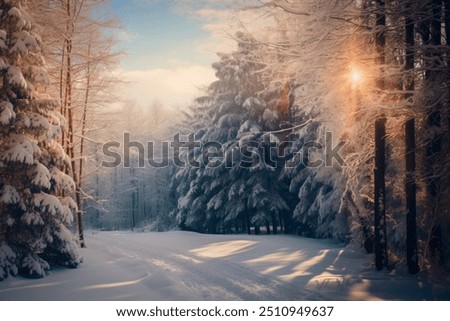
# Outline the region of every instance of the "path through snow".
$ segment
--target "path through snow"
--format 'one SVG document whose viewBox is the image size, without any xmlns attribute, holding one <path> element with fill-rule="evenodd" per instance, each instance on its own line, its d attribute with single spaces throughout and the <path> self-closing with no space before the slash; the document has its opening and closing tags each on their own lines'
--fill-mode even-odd
<svg viewBox="0 0 450 321">
<path fill-rule="evenodd" d="M 83 249 L 84 263 L 76 270 L 56 269 L 49 272 L 47 278 L 36 280 L 10 278 L 0 283 L 0 300 L 219 300 L 376 300 L 380 299 L 399 300 L 450 299 L 450 283 L 433 284 L 428 282 L 425 275 L 411 276 L 404 272 L 374 272 L 370 256 L 344 248 L 329 241 L 308 239 L 283 235 L 256 236 L 252 235 L 206 235 L 184 232 L 146 233 L 116 232 L 92 232 L 87 235 L 88 249 Z"/>
</svg>

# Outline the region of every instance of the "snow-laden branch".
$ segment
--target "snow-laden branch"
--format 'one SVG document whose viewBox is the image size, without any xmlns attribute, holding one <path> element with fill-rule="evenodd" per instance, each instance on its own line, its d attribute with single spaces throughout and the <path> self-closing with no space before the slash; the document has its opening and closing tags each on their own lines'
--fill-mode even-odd
<svg viewBox="0 0 450 321">
<path fill-rule="evenodd" d="M 269 134 L 276 134 L 283 133 L 288 131 L 292 131 L 296 130 L 301 129 L 307 126 L 313 122 L 312 118 L 310 118 L 310 119 L 303 123 L 292 127 L 287 128 L 274 131 L 268 131 L 263 133 L 263 136 Z"/>
</svg>

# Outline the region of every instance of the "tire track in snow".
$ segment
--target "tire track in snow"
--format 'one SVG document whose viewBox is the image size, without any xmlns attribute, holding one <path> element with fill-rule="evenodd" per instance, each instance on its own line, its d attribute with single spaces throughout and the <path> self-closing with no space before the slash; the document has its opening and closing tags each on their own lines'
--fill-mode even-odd
<svg viewBox="0 0 450 321">
<path fill-rule="evenodd" d="M 145 245 L 133 239 L 128 241 L 120 246 L 108 246 L 108 250 L 112 256 L 124 256 L 132 259 L 134 267 L 139 266 L 153 275 L 146 280 L 150 291 L 163 287 L 163 280 L 175 286 L 179 293 L 184 293 L 188 289 L 188 296 L 180 299 L 197 300 L 299 300 L 306 299 L 299 289 L 292 285 L 261 274 L 243 264 L 239 264 L 225 259 L 199 257 L 193 254 L 175 250 L 159 244 Z M 96 247 L 101 247 L 101 238 L 96 238 Z M 123 268 L 129 268 L 127 263 Z M 120 258 L 118 262 L 125 262 Z M 169 300 L 174 297 L 164 298 Z M 147 255 L 142 257 L 143 252 Z M 174 293 L 164 293 L 170 295 Z"/>
</svg>

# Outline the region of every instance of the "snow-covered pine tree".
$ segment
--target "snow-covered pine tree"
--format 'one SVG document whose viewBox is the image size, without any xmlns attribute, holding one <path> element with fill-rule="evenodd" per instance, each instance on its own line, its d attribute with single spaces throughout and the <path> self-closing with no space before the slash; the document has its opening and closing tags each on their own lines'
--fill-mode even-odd
<svg viewBox="0 0 450 321">
<path fill-rule="evenodd" d="M 204 146 L 212 142 L 221 143 L 224 162 L 219 166 L 208 163 L 207 150 L 198 151 L 189 156 L 197 162 L 199 166 L 188 166 L 179 170 L 174 177 L 172 184 L 176 188 L 179 195 L 177 218 L 181 228 L 210 233 L 220 233 L 250 231 L 251 226 L 258 232 L 260 226 L 265 226 L 267 231 L 277 231 L 280 224 L 280 214 L 288 209 L 283 193 L 288 194 L 286 185 L 284 190 L 279 186 L 278 178 L 282 165 L 277 167 L 266 162 L 269 145 L 277 140 L 276 136 L 270 135 L 270 131 L 279 129 L 280 121 L 279 112 L 274 104 L 267 105 L 264 90 L 268 85 L 261 72 L 265 66 L 263 57 L 266 52 L 252 37 L 244 33 L 238 33 L 236 37 L 238 42 L 238 50 L 228 54 L 220 54 L 220 61 L 213 64 L 218 80 L 208 87 L 208 96 L 197 99 L 198 106 L 190 120 L 192 130 L 196 131 L 196 140 L 201 142 Z"/>
<path fill-rule="evenodd" d="M 74 201 L 69 195 L 74 192 L 74 181 L 63 171 L 70 165 L 70 161 L 57 141 L 63 129 L 64 119 L 57 111 L 58 103 L 47 95 L 44 90 L 49 81 L 40 47 L 41 40 L 36 31 L 36 26 L 26 11 L 26 0 L 1 0 L 0 5 L 0 198 L 0 280 L 10 275 L 20 274 L 29 277 L 42 277 L 52 263 L 75 267 L 81 262 L 72 234 L 67 227 L 72 221 L 76 206 Z"/>
</svg>

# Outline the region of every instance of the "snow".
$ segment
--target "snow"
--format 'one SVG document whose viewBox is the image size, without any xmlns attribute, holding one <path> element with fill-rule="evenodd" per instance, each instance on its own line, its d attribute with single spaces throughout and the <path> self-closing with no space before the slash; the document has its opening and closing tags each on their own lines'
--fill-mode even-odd
<svg viewBox="0 0 450 321">
<path fill-rule="evenodd" d="M 23 16 L 22 15 L 19 9 L 15 7 L 11 8 L 8 12 L 8 15 L 15 17 L 19 19 Z"/>
<path fill-rule="evenodd" d="M 22 261 L 22 266 L 27 268 L 30 272 L 31 276 L 34 272 L 38 275 L 44 275 L 46 270 L 48 270 L 50 267 L 47 262 L 46 262 L 40 258 L 34 255 L 28 254 Z"/>
<path fill-rule="evenodd" d="M 0 49 L 5 49 L 6 47 L 6 43 L 5 43 L 7 36 L 7 34 L 5 30 L 0 29 Z M 2 63 L 4 63 L 3 59 L 0 60 L 0 65 L 3 70 L 3 66 Z"/>
<path fill-rule="evenodd" d="M 19 134 L 13 134 L 8 138 L 7 145 L 11 147 L 0 155 L 1 160 L 14 162 L 15 161 L 27 164 L 32 165 L 34 161 L 34 155 L 40 153 L 40 150 L 36 143 L 32 142 L 27 136 Z"/>
<path fill-rule="evenodd" d="M 8 80 L 10 84 L 19 86 L 20 87 L 26 89 L 28 85 L 22 73 L 19 68 L 18 68 L 14 66 L 9 66 L 7 73 L 8 75 Z"/>
<path fill-rule="evenodd" d="M 52 141 L 50 146 L 49 147 L 49 152 L 52 156 L 52 159 L 56 161 L 57 160 L 63 164 L 68 165 L 68 167 L 71 163 L 71 160 L 65 152 L 61 145 L 56 141 Z"/>
<path fill-rule="evenodd" d="M 66 174 L 60 170 L 54 167 L 53 167 L 51 171 L 51 175 L 53 180 L 57 183 L 58 187 L 62 189 L 65 192 L 69 193 L 69 194 L 74 192 L 75 190 L 75 184 L 71 176 L 70 176 Z"/>
<path fill-rule="evenodd" d="M 60 200 L 55 196 L 46 193 L 40 192 L 42 193 L 38 193 L 34 194 L 34 206 L 43 208 L 47 209 L 45 210 L 52 215 L 60 215 L 60 214 L 65 212 L 63 207 L 61 204 Z"/>
<path fill-rule="evenodd" d="M 377 272 L 372 265 L 372 257 L 326 240 L 316 240 L 284 235 L 207 235 L 176 231 L 161 233 L 105 232 L 90 232 L 85 234 L 88 248 L 82 250 L 84 262 L 77 270 L 55 269 L 49 271 L 46 278 L 34 280 L 10 277 L 0 283 L 0 300 L 215 300 L 410 300 L 450 299 L 450 283 L 440 282 L 433 283 L 423 274 L 412 276 L 402 269 L 392 272 Z"/>
<path fill-rule="evenodd" d="M 63 206 L 64 211 L 62 216 L 63 222 L 69 225 L 72 223 L 74 218 L 72 213 L 75 213 L 77 210 L 77 205 L 75 201 L 74 201 L 72 197 L 64 197 L 60 199 L 60 201 Z"/>
<path fill-rule="evenodd" d="M 16 115 L 14 111 L 14 106 L 9 102 L 5 101 L 1 101 L 0 104 L 0 124 L 5 125 L 9 125 L 12 120 L 14 119 Z M 1 62 L 0 60 L 0 64 L 1 66 Z"/>
<path fill-rule="evenodd" d="M 8 15 L 13 18 L 15 19 L 15 24 L 17 29 L 26 28 L 30 28 L 31 26 L 31 19 L 27 14 L 16 7 L 12 7 L 8 12 Z M 7 3 L 10 2 L 9 0 Z"/>
<path fill-rule="evenodd" d="M 10 273 L 15 274 L 17 273 L 17 269 L 13 263 L 16 257 L 16 256 L 12 249 L 7 245 L 3 242 L 0 242 L 0 281 L 7 277 Z"/>
<path fill-rule="evenodd" d="M 33 66 L 32 68 L 33 72 L 33 77 L 35 82 L 39 84 L 42 84 L 46 86 L 49 86 L 51 82 L 50 79 L 50 78 L 45 68 Z M 48 93 L 47 96 L 49 99 Z"/>
<path fill-rule="evenodd" d="M 7 34 L 5 30 L 1 29 L 0 30 L 0 40 L 1 40 L 5 41 L 6 39 Z"/>
<path fill-rule="evenodd" d="M 32 181 L 33 185 L 40 186 L 45 188 L 50 189 L 51 185 L 51 176 L 49 170 L 43 165 L 39 163 L 36 166 L 36 171 L 34 179 Z"/>
<path fill-rule="evenodd" d="M 33 128 L 41 128 L 47 131 L 50 129 L 50 124 L 47 118 L 37 113 L 30 113 L 29 116 L 30 122 L 30 126 Z"/>
<path fill-rule="evenodd" d="M 0 203 L 9 204 L 15 204 L 19 203 L 20 197 L 17 191 L 13 186 L 9 185 L 5 185 L 0 192 Z"/>
<path fill-rule="evenodd" d="M 32 212 L 26 212 L 21 218 L 21 220 L 25 222 L 26 224 L 30 226 L 35 225 L 44 225 L 45 223 L 39 214 L 40 213 Z"/>
</svg>

